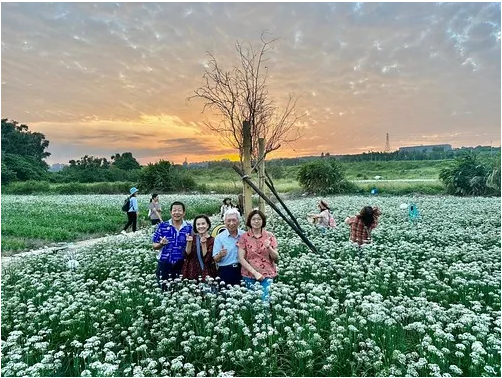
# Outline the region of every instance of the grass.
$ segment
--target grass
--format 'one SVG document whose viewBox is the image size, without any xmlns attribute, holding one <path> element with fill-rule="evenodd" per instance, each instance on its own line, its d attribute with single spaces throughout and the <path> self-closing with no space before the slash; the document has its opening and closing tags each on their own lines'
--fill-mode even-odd
<svg viewBox="0 0 502 378">
<path fill-rule="evenodd" d="M 83 196 L 16 196 L 4 195 L 2 199 L 1 249 L 3 254 L 37 248 L 56 243 L 83 240 L 120 232 L 126 222 L 126 215 L 121 210 L 122 196 L 107 195 Z M 219 211 L 220 203 L 216 198 L 212 199 L 206 199 L 187 203 L 186 219 L 192 219 L 198 214 L 214 214 Z M 150 227 L 150 222 L 147 217 L 148 195 L 139 196 L 140 215 L 138 221 L 138 228 Z M 161 196 L 164 214 L 169 213 L 168 204 L 177 199 L 177 196 Z"/>
</svg>

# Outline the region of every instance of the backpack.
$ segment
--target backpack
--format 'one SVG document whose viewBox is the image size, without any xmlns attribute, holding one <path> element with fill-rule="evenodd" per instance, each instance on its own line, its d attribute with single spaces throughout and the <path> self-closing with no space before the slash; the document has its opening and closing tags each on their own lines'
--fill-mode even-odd
<svg viewBox="0 0 502 378">
<path fill-rule="evenodd" d="M 128 197 L 125 201 L 122 207 L 122 211 L 127 212 L 129 211 L 130 207 L 130 201 L 131 197 Z"/>
<path fill-rule="evenodd" d="M 328 223 L 330 228 L 335 228 L 337 227 L 336 222 L 336 221 L 333 216 L 332 216 L 330 212 L 329 215 L 329 223 Z"/>
</svg>

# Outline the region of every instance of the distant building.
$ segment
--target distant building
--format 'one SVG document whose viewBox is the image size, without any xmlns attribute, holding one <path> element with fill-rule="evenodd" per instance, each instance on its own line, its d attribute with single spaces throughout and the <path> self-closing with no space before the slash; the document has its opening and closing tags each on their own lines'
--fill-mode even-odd
<svg viewBox="0 0 502 378">
<path fill-rule="evenodd" d="M 438 151 L 451 151 L 453 147 L 449 144 L 439 144 L 437 145 L 425 145 L 417 146 L 399 147 L 399 152 L 433 152 L 434 150 Z"/>
</svg>

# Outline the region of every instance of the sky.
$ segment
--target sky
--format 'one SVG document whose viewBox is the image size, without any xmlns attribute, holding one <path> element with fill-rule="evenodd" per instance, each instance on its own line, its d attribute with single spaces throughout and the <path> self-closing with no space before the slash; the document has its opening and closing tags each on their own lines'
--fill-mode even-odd
<svg viewBox="0 0 502 378">
<path fill-rule="evenodd" d="M 295 110 L 303 116 L 298 124 L 301 137 L 271 154 L 269 158 L 329 154 L 350 154 L 384 150 L 388 132 L 391 151 L 402 146 L 450 143 L 453 147 L 485 145 L 501 146 L 501 3 L 3 3 L 1 9 L 1 116 L 27 124 L 32 131 L 42 132 L 50 142 L 48 163 L 64 163 L 85 155 L 108 158 L 117 152 L 131 151 L 142 165 L 162 159 L 178 163 L 235 158 L 236 152 L 203 125 L 218 118 L 214 112 L 204 112 L 201 100 L 186 101 L 204 83 L 201 77 L 210 51 L 222 67 L 230 70 L 236 62 L 235 41 L 249 42 L 259 47 L 260 35 L 266 29 L 270 38 L 277 38 L 267 58 L 269 96 L 281 107 L 290 93 L 300 97 Z"/>
</svg>

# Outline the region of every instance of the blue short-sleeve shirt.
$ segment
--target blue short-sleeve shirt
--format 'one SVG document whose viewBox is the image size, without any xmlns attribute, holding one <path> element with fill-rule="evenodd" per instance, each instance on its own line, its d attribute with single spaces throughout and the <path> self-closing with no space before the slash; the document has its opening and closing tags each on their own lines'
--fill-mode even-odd
<svg viewBox="0 0 502 378">
<path fill-rule="evenodd" d="M 169 243 L 161 249 L 157 257 L 159 261 L 164 261 L 173 264 L 184 258 L 187 241 L 187 236 L 191 234 L 192 230 L 192 225 L 184 220 L 179 232 L 172 224 L 171 218 L 169 221 L 159 223 L 153 235 L 152 240 L 155 243 L 159 243 L 162 237 L 166 237 Z"/>
<path fill-rule="evenodd" d="M 239 229 L 235 238 L 226 230 L 217 235 L 214 242 L 213 249 L 213 257 L 220 252 L 220 251 L 224 246 L 227 251 L 227 255 L 222 258 L 218 264 L 220 266 L 225 266 L 233 264 L 237 264 L 239 262 L 238 253 L 238 249 L 237 242 L 244 231 Z"/>
</svg>

